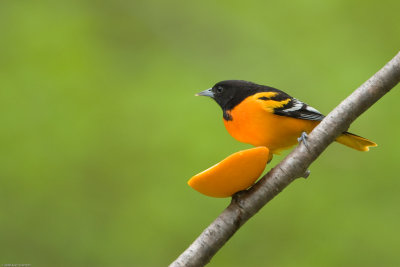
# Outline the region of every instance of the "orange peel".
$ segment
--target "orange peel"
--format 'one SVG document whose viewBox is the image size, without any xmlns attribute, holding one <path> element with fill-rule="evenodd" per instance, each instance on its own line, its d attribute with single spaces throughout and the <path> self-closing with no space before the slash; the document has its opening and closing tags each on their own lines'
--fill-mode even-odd
<svg viewBox="0 0 400 267">
<path fill-rule="evenodd" d="M 234 153 L 215 165 L 200 173 L 194 176 L 188 181 L 188 185 L 197 191 L 205 195 L 213 197 L 228 197 L 239 191 L 247 189 L 257 180 L 264 170 L 269 158 L 269 148 L 261 146 L 255 148 L 244 150 Z"/>
</svg>

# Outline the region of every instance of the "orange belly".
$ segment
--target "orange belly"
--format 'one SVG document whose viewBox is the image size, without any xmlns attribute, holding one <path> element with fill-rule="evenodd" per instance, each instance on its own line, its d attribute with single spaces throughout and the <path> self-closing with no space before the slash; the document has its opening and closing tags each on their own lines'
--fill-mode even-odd
<svg viewBox="0 0 400 267">
<path fill-rule="evenodd" d="M 256 146 L 265 146 L 269 148 L 271 153 L 275 154 L 282 150 L 289 148 L 298 143 L 297 139 L 301 134 L 303 132 L 309 133 L 320 121 L 311 121 L 276 115 L 266 110 L 262 105 L 254 101 L 251 97 L 246 99 L 229 112 L 233 120 L 228 121 L 224 120 L 224 123 L 227 130 L 236 140 Z"/>
</svg>

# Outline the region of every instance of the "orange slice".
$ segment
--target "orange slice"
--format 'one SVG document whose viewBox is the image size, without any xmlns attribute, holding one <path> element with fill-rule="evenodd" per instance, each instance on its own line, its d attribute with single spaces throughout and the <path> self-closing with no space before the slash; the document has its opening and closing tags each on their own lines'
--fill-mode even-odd
<svg viewBox="0 0 400 267">
<path fill-rule="evenodd" d="M 262 173 L 267 163 L 269 155 L 269 149 L 265 147 L 258 147 L 237 152 L 229 156 L 220 162 L 204 171 L 192 177 L 188 182 L 189 186 L 201 193 L 208 196 L 215 197 L 228 197 L 239 191 L 244 190 L 251 186 L 258 178 Z"/>
</svg>

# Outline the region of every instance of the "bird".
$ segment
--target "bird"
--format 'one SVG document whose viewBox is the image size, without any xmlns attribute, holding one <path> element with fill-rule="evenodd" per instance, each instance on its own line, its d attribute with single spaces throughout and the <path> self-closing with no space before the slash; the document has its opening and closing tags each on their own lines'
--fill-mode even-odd
<svg viewBox="0 0 400 267">
<path fill-rule="evenodd" d="M 269 161 L 271 161 L 274 154 L 278 154 L 282 151 L 288 149 L 302 141 L 307 145 L 307 135 L 326 117 L 316 109 L 280 90 L 272 87 L 242 80 L 226 80 L 217 83 L 212 87 L 195 95 L 211 97 L 222 108 L 223 122 L 226 129 L 232 137 L 241 142 L 257 146 L 264 146 L 269 148 L 271 154 Z M 365 138 L 346 131 L 334 140 L 340 143 L 351 148 L 361 151 L 368 151 L 370 147 L 376 147 L 376 143 Z"/>
</svg>

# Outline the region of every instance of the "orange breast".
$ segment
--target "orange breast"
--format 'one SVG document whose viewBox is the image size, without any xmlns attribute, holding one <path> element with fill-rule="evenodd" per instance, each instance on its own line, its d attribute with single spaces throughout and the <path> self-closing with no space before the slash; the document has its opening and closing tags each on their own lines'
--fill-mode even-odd
<svg viewBox="0 0 400 267">
<path fill-rule="evenodd" d="M 273 114 L 270 109 L 266 108 L 262 101 L 257 100 L 256 96 L 250 96 L 243 101 L 232 110 L 230 112 L 232 120 L 228 121 L 224 120 L 224 123 L 227 130 L 236 140 L 256 146 L 265 146 L 269 148 L 271 153 L 277 154 L 281 150 L 286 149 L 298 143 L 297 139 L 303 131 L 308 133 L 320 122 L 299 119 L 283 116 Z"/>
</svg>

